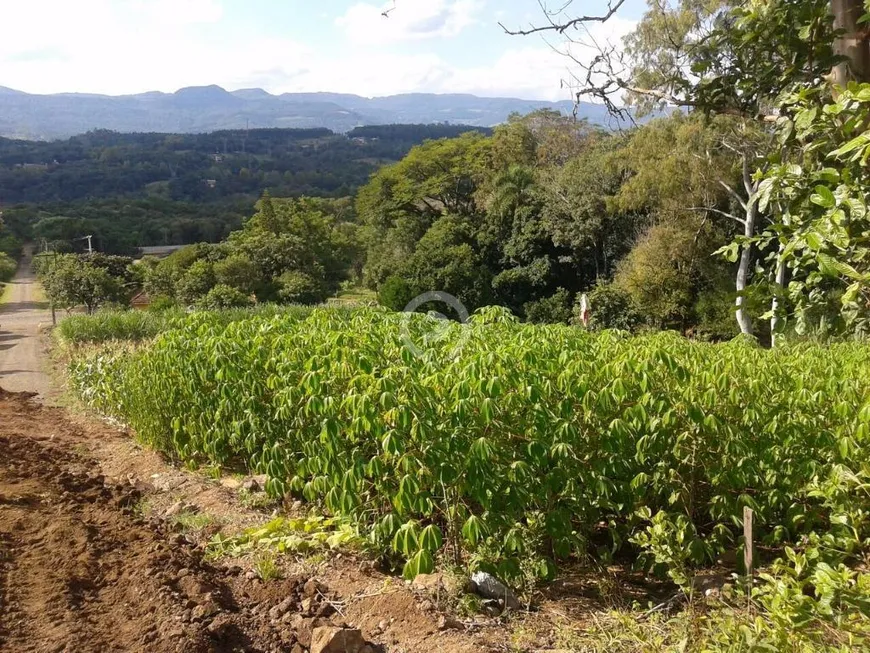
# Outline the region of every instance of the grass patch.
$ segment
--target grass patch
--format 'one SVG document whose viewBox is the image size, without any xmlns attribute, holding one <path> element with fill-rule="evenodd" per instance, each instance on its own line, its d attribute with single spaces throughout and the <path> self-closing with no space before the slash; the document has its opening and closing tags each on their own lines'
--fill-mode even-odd
<svg viewBox="0 0 870 653">
<path fill-rule="evenodd" d="M 211 514 L 195 512 L 190 510 L 185 510 L 171 517 L 169 520 L 172 525 L 186 534 L 193 534 L 200 533 L 209 527 L 217 523 L 218 520 Z"/>
<path fill-rule="evenodd" d="M 240 504 L 247 509 L 260 510 L 266 510 L 276 505 L 276 500 L 264 492 L 255 492 L 242 488 L 239 492 L 238 496 Z"/>
<path fill-rule="evenodd" d="M 276 562 L 274 554 L 270 552 L 262 552 L 258 557 L 254 565 L 254 570 L 259 578 L 265 582 L 272 580 L 276 580 L 281 578 L 281 572 Z"/>
<path fill-rule="evenodd" d="M 339 291 L 334 297 L 328 300 L 331 305 L 377 303 L 377 292 L 364 287 L 359 286 Z"/>
<path fill-rule="evenodd" d="M 143 497 L 133 506 L 133 510 L 134 514 L 141 518 L 146 518 L 152 513 L 154 508 L 151 498 Z"/>
<path fill-rule="evenodd" d="M 173 321 L 185 315 L 180 311 L 170 311 L 159 313 L 151 313 L 139 311 L 105 311 L 90 315 L 71 315 L 60 322 L 55 332 L 57 339 L 70 346 L 99 343 L 114 340 L 138 342 L 152 338 L 169 328 Z"/>
<path fill-rule="evenodd" d="M 115 341 L 140 342 L 150 340 L 162 333 L 195 319 L 194 315 L 203 314 L 208 315 L 208 324 L 225 326 L 232 323 L 253 318 L 270 318 L 280 316 L 288 316 L 303 319 L 312 313 L 314 306 L 264 304 L 251 308 L 242 308 L 189 314 L 179 308 L 165 311 L 125 311 L 111 310 L 99 311 L 92 315 L 72 315 L 62 320 L 55 331 L 56 338 L 64 345 L 73 347 Z M 341 307 L 330 307 L 334 310 L 349 310 Z"/>
</svg>

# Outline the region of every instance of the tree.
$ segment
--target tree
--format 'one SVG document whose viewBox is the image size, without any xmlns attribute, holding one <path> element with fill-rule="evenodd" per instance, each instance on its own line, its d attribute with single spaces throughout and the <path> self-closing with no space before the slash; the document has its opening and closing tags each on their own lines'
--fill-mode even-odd
<svg viewBox="0 0 870 653">
<path fill-rule="evenodd" d="M 420 240 L 414 254 L 408 261 L 403 274 L 411 286 L 423 292 L 434 290 L 447 292 L 457 297 L 470 311 L 488 303 L 491 294 L 490 289 L 491 274 L 482 261 L 474 246 L 474 231 L 469 220 L 460 216 L 447 215 L 437 220 Z"/>
<path fill-rule="evenodd" d="M 201 310 L 213 311 L 250 306 L 252 303 L 250 296 L 243 293 L 237 289 L 224 284 L 217 284 L 196 302 L 196 307 Z"/>
<path fill-rule="evenodd" d="M 381 305 L 396 311 L 402 311 L 418 293 L 410 285 L 407 280 L 399 276 L 391 276 L 382 284 L 378 290 L 378 300 Z"/>
<path fill-rule="evenodd" d="M 583 278 L 584 287 L 596 279 L 608 277 L 615 262 L 626 254 L 635 235 L 638 224 L 645 216 L 634 206 L 627 209 L 612 202 L 612 198 L 628 180 L 625 166 L 617 159 L 626 144 L 626 136 L 596 134 L 587 139 L 585 148 L 562 166 L 550 169 L 540 176 L 541 193 L 543 198 L 542 217 L 555 245 L 570 251 Z M 630 173 L 636 175 L 647 168 L 638 167 Z M 643 212 L 649 208 L 642 205 Z"/>
<path fill-rule="evenodd" d="M 816 83 L 838 62 L 833 50 L 834 32 L 827 0 L 775 0 L 735 4 L 726 0 L 679 0 L 673 3 L 651 0 L 648 11 L 626 40 L 624 49 L 615 44 L 601 44 L 598 55 L 587 65 L 574 57 L 578 69 L 571 80 L 578 100 L 589 95 L 605 102 L 616 115 L 628 117 L 627 111 L 616 103 L 615 96 L 624 94 L 643 113 L 657 108 L 679 106 L 710 114 L 733 116 L 740 124 L 734 132 L 741 137 L 726 144 L 740 159 L 740 182 L 727 187 L 740 212 L 718 210 L 743 225 L 736 282 L 736 316 L 742 332 L 753 333 L 745 299 L 753 258 L 753 244 L 759 219 L 756 165 L 765 160 L 754 135 L 769 129 L 769 111 L 779 93 L 800 83 Z M 599 15 L 573 17 L 563 13 L 570 10 L 570 3 L 547 17 L 547 24 L 530 30 L 514 30 L 518 35 L 549 30 L 565 35 L 570 29 L 591 21 L 608 21 L 623 3 L 615 2 Z"/>
<path fill-rule="evenodd" d="M 17 267 L 16 263 L 10 256 L 3 252 L 0 252 L 0 282 L 7 282 L 11 280 L 15 274 Z"/>
<path fill-rule="evenodd" d="M 594 330 L 607 329 L 617 329 L 627 331 L 633 331 L 645 323 L 645 319 L 639 308 L 634 304 L 630 295 L 611 282 L 599 279 L 587 295 L 590 309 L 589 328 Z M 582 323 L 580 296 L 575 304 L 573 322 L 578 325 Z"/>
<path fill-rule="evenodd" d="M 213 268 L 217 283 L 238 290 L 249 297 L 262 287 L 263 281 L 262 273 L 258 265 L 247 256 L 243 254 L 232 254 L 226 258 L 217 261 Z"/>
<path fill-rule="evenodd" d="M 564 288 L 559 288 L 552 296 L 528 303 L 523 307 L 526 318 L 529 322 L 542 324 L 549 323 L 559 323 L 566 324 L 570 322 L 572 315 L 572 294 Z"/>
<path fill-rule="evenodd" d="M 716 277 L 717 262 L 711 257 L 715 240 L 711 228 L 703 223 L 702 217 L 694 216 L 690 218 L 673 219 L 655 224 L 648 229 L 625 259 L 619 263 L 614 281 L 615 287 L 629 297 L 632 304 L 645 316 L 645 320 L 661 328 L 676 328 L 686 331 L 692 322 L 694 306 L 700 291 Z"/>
<path fill-rule="evenodd" d="M 207 294 L 217 284 L 212 263 L 206 260 L 197 260 L 184 272 L 177 282 L 176 291 L 178 300 L 185 305 L 193 305 Z"/>
<path fill-rule="evenodd" d="M 276 279 L 279 297 L 283 302 L 302 304 L 316 304 L 324 302 L 328 296 L 328 292 L 316 276 L 299 270 L 288 270 Z"/>
<path fill-rule="evenodd" d="M 866 10 L 864 0 L 831 0 L 831 12 L 834 18 L 833 27 L 838 33 L 834 41 L 834 53 L 843 59 L 835 66 L 833 73 L 833 82 L 843 88 L 851 81 L 866 83 L 870 82 L 870 35 L 862 25 Z"/>
<path fill-rule="evenodd" d="M 46 293 L 53 306 L 70 310 L 78 306 L 84 306 L 89 314 L 104 304 L 126 302 L 127 297 L 120 280 L 110 275 L 105 269 L 96 267 L 80 260 L 75 255 L 61 255 L 49 263 L 40 276 Z"/>
<path fill-rule="evenodd" d="M 867 166 L 870 155 L 870 139 L 866 127 L 870 119 L 870 84 L 851 84 L 832 98 L 825 88 L 801 89 L 787 98 L 784 103 L 783 132 L 789 139 L 785 154 L 761 182 L 761 205 L 772 210 L 776 218 L 772 230 L 757 237 L 761 245 L 770 249 L 769 263 L 784 289 L 774 304 L 771 316 L 775 332 L 786 317 L 781 300 L 787 299 L 794 304 L 799 332 L 809 330 L 808 317 L 819 307 L 829 303 L 831 296 L 838 299 L 844 317 L 853 330 L 864 333 L 870 332 L 870 265 L 867 260 L 870 228 L 870 203 L 866 192 L 870 182 Z M 786 288 L 785 279 L 788 270 L 792 277 Z"/>
<path fill-rule="evenodd" d="M 365 271 L 366 283 L 377 288 L 388 277 L 395 273 L 413 253 L 417 243 L 437 219 L 447 214 L 470 217 L 480 214 L 477 195 L 486 173 L 486 163 L 491 147 L 491 141 L 480 134 L 468 133 L 456 138 L 430 141 L 414 148 L 398 163 L 382 168 L 357 195 L 356 210 L 363 228 L 362 237 L 367 246 L 369 263 Z"/>
</svg>

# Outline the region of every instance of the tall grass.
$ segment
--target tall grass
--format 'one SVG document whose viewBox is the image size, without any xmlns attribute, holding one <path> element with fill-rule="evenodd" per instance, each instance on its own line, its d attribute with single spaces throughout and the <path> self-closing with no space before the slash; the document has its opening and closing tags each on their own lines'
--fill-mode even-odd
<svg viewBox="0 0 870 653">
<path fill-rule="evenodd" d="M 101 311 L 91 315 L 73 315 L 62 320 L 55 331 L 55 335 L 63 345 L 72 346 L 118 341 L 137 342 L 149 340 L 181 323 L 188 314 L 180 308 L 160 312 L 142 311 L 123 311 L 111 310 Z M 303 318 L 309 316 L 314 306 L 264 304 L 253 308 L 239 308 L 208 312 L 210 324 L 225 325 L 254 317 L 270 318 L 280 316 L 287 316 Z M 352 309 L 340 307 L 329 307 L 334 311 L 347 311 Z"/>
</svg>

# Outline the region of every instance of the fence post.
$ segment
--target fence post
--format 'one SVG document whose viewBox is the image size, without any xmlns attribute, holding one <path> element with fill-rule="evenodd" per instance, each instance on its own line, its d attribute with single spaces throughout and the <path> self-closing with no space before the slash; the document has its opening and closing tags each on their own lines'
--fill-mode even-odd
<svg viewBox="0 0 870 653">
<path fill-rule="evenodd" d="M 754 558 L 753 527 L 753 520 L 754 514 L 752 509 L 745 505 L 743 515 L 744 537 L 744 562 L 747 581 L 747 592 L 748 606 L 751 610 L 751 592 L 753 584 Z"/>
</svg>

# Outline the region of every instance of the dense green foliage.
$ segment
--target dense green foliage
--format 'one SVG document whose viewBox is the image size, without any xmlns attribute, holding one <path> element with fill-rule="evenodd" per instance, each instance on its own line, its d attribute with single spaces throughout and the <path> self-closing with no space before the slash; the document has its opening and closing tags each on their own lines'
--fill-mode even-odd
<svg viewBox="0 0 870 653">
<path fill-rule="evenodd" d="M 453 136 L 473 128 L 453 125 L 369 126 L 342 136 L 325 129 L 262 129 L 193 134 L 122 134 L 100 130 L 61 141 L 37 142 L 0 139 L 0 186 L 3 190 L 4 213 L 18 238 L 34 238 L 81 250 L 75 239 L 93 233 L 98 250 L 114 253 L 133 253 L 138 246 L 218 241 L 240 225 L 258 197 L 269 187 L 277 197 L 296 197 L 302 195 L 341 197 L 351 195 L 381 164 L 401 158 L 414 145 L 426 139 Z"/>
<path fill-rule="evenodd" d="M 713 175 L 731 181 L 739 173 L 735 158 L 725 153 L 706 158 L 716 134 L 732 128 L 726 120 L 713 123 L 679 114 L 657 120 L 626 134 L 614 134 L 546 112 L 515 118 L 488 137 L 473 133 L 416 146 L 402 161 L 379 171 L 357 196 L 356 209 L 367 254 L 363 277 L 389 307 L 400 310 L 415 295 L 436 289 L 456 296 L 471 309 L 496 303 L 533 322 L 568 322 L 577 296 L 600 282 L 615 279 L 634 317 L 632 325 L 683 329 L 721 340 L 735 335 L 733 265 L 712 254 L 734 236 L 731 225 L 708 219 L 713 211 L 728 208 L 727 192 L 720 186 L 710 187 Z"/>
<path fill-rule="evenodd" d="M 338 290 L 340 283 L 352 275 L 358 255 L 355 224 L 347 221 L 349 205 L 346 201 L 309 198 L 293 200 L 273 200 L 267 192 L 258 205 L 258 212 L 224 242 L 212 245 L 203 243 L 181 249 L 162 261 L 146 260 L 142 262 L 143 287 L 153 300 L 164 299 L 186 306 L 195 305 L 216 309 L 243 305 L 252 301 L 309 304 L 321 303 Z"/>
<path fill-rule="evenodd" d="M 744 505 L 756 510 L 760 541 L 775 549 L 811 537 L 838 542 L 818 562 L 838 563 L 860 553 L 870 535 L 870 506 L 860 484 L 869 482 L 866 440 L 870 431 L 870 354 L 865 346 L 787 347 L 774 353 L 739 341 L 724 345 L 697 344 L 669 334 L 630 338 L 614 331 L 595 335 L 571 327 L 522 325 L 499 310 L 486 309 L 467 328 L 454 324 L 416 358 L 398 336 L 405 327 L 414 341 L 423 344 L 432 326 L 428 317 L 318 309 L 311 313 L 226 322 L 214 314 L 194 315 L 178 323 L 146 349 L 72 363 L 73 383 L 90 404 L 132 425 L 145 443 L 185 460 L 223 465 L 242 458 L 252 470 L 269 474 L 272 493 L 296 492 L 370 528 L 373 542 L 407 559 L 409 572 L 431 569 L 434 554 L 470 551 L 511 579 L 528 558 L 539 560 L 538 573 L 549 577 L 555 563 L 576 556 L 609 560 L 632 551 L 684 583 L 694 569 L 737 545 Z"/>
<path fill-rule="evenodd" d="M 131 288 L 125 282 L 125 277 L 129 278 L 127 268 L 131 261 L 122 257 L 111 257 L 98 254 L 93 256 L 68 254 L 47 255 L 37 258 L 35 265 L 46 295 L 53 308 L 71 310 L 82 305 L 89 314 L 104 305 L 125 305 L 129 299 Z"/>
<path fill-rule="evenodd" d="M 0 283 L 8 282 L 14 275 L 17 268 L 16 262 L 7 254 L 3 252 L 0 252 Z"/>
</svg>

